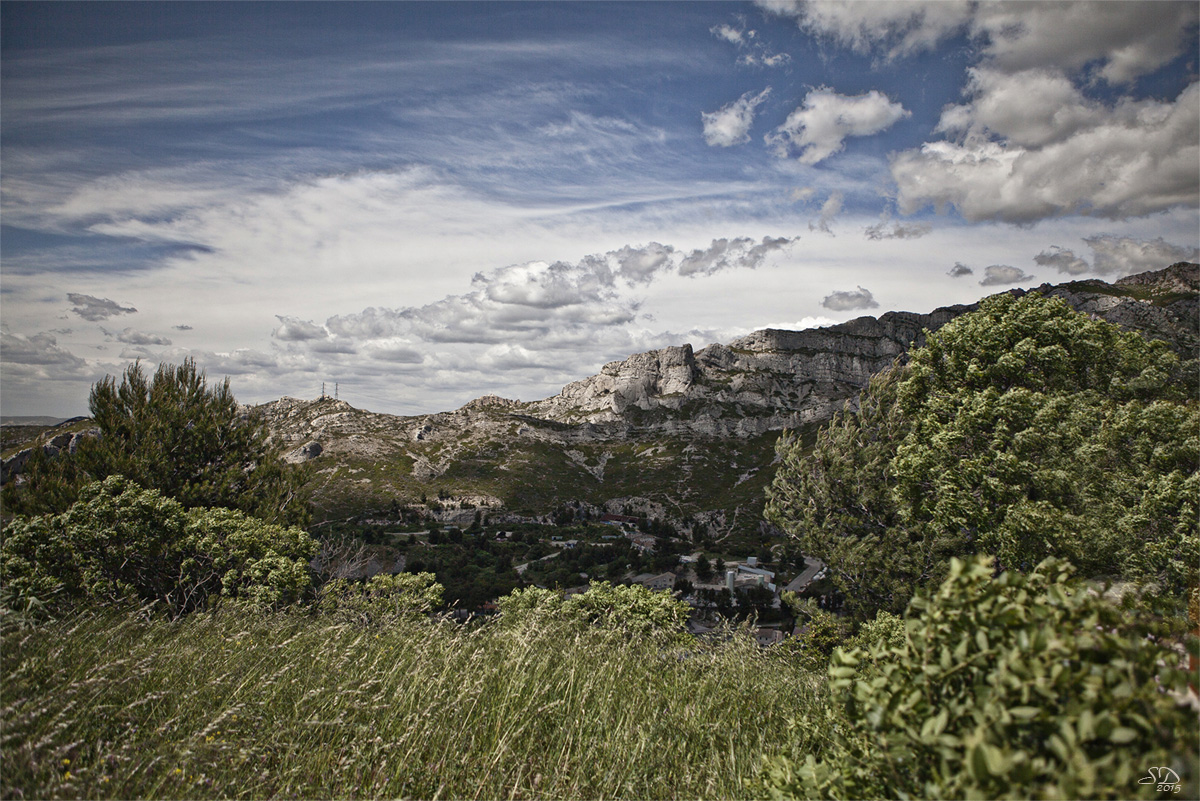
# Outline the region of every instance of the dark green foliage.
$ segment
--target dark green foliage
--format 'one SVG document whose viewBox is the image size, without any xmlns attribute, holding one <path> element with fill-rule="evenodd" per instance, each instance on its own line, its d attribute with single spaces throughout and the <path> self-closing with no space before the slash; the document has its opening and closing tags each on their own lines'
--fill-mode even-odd
<svg viewBox="0 0 1200 801">
<path fill-rule="evenodd" d="M 84 487 L 77 502 L 62 514 L 13 519 L 5 528 L 0 550 L 0 575 L 13 606 L 27 609 L 34 599 L 64 605 L 73 601 L 159 603 L 174 615 L 205 607 L 213 597 L 241 598 L 262 606 L 279 606 L 301 598 L 310 587 L 309 563 L 318 546 L 303 530 L 273 525 L 230 509 L 186 508 L 155 490 L 147 490 L 118 475 Z"/>
<path fill-rule="evenodd" d="M 781 464 L 769 493 L 768 518 L 798 538 L 805 552 L 826 561 L 852 615 L 867 620 L 879 609 L 899 613 L 917 588 L 942 579 L 952 557 L 981 553 L 996 557 L 1001 568 L 1030 569 L 1048 556 L 1069 559 L 1087 576 L 1112 576 L 1153 583 L 1180 599 L 1200 560 L 1196 521 L 1200 481 L 1200 407 L 1179 381 L 1179 360 L 1162 344 L 1074 312 L 1056 299 L 1000 295 L 928 336 L 928 345 L 912 352 L 910 362 L 877 378 L 863 395 L 859 414 L 840 414 L 820 435 L 810 456 L 791 438 L 780 439 Z"/>
<path fill-rule="evenodd" d="M 82 439 L 74 455 L 32 459 L 25 472 L 25 486 L 5 488 L 5 510 L 25 514 L 60 513 L 75 500 L 84 484 L 120 474 L 144 487 L 157 490 L 187 506 L 229 507 L 275 522 L 302 523 L 308 514 L 301 488 L 304 478 L 296 469 L 283 464 L 276 449 L 270 445 L 264 425 L 239 407 L 226 381 L 212 387 L 190 358 L 181 365 L 162 364 L 149 379 L 138 362 L 127 368 L 119 385 L 111 375 L 93 386 L 89 400 L 91 414 L 101 436 Z"/>
<path fill-rule="evenodd" d="M 782 758 L 767 760 L 762 777 L 763 794 L 778 798 L 1155 798 L 1155 785 L 1138 784 L 1152 766 L 1170 767 L 1185 780 L 1194 782 L 1198 741 L 1195 714 L 1180 698 L 1186 690 L 1186 675 L 1180 668 L 1181 654 L 1157 645 L 1123 613 L 1098 597 L 1061 562 L 1047 561 L 1028 574 L 1009 571 L 996 577 L 989 561 L 952 561 L 949 576 L 934 596 L 914 598 L 902 644 L 837 651 L 829 669 L 834 701 L 825 714 L 802 717 L 797 734 L 825 745 L 801 763 Z"/>
</svg>

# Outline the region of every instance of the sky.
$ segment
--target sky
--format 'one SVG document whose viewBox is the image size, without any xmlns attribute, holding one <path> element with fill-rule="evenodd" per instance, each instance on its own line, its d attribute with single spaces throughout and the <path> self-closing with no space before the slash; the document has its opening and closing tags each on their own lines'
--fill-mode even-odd
<svg viewBox="0 0 1200 801">
<path fill-rule="evenodd" d="M 86 415 L 90 385 L 138 360 L 148 367 L 191 359 L 245 403 L 332 393 L 360 408 L 402 415 L 449 410 L 485 393 L 534 401 L 633 353 L 690 342 L 696 349 L 767 327 L 799 329 L 897 310 L 924 312 L 1008 289 L 1087 278 L 1113 279 L 1199 257 L 1200 238 L 1200 93 L 1196 2 L 685 2 L 73 3 L 4 1 L 0 11 L 0 406 L 3 415 Z"/>
</svg>

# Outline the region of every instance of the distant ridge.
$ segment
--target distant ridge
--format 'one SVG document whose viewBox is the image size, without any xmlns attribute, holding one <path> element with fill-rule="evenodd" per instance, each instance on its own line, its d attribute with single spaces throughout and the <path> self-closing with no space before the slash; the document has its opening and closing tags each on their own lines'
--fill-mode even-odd
<svg viewBox="0 0 1200 801">
<path fill-rule="evenodd" d="M 45 416 L 4 416 L 0 418 L 0 426 L 53 426 L 73 420 L 83 419 L 82 417 L 68 418 Z"/>
</svg>

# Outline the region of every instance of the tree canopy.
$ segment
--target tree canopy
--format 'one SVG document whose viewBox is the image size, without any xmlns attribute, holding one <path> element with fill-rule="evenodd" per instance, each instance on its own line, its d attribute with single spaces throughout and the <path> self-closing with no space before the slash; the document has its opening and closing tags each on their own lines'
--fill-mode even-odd
<svg viewBox="0 0 1200 801">
<path fill-rule="evenodd" d="M 119 474 L 146 488 L 155 489 L 189 507 L 230 507 L 272 521 L 294 523 L 305 521 L 308 509 L 301 490 L 303 477 L 297 469 L 282 463 L 277 449 L 270 442 L 263 422 L 237 404 L 227 380 L 212 386 L 190 358 L 181 365 L 162 364 L 150 378 L 138 362 L 127 367 L 119 384 L 111 375 L 91 387 L 89 408 L 100 435 L 82 439 L 75 454 L 39 459 L 37 450 L 26 470 L 22 487 L 5 487 L 5 505 L 8 511 L 31 514 L 64 512 L 88 483 Z"/>
<path fill-rule="evenodd" d="M 768 494 L 767 518 L 799 539 L 805 552 L 827 562 L 852 614 L 867 620 L 879 609 L 900 613 L 918 587 L 943 579 L 951 558 L 979 553 L 996 557 L 999 567 L 1028 570 L 1048 556 L 1068 559 L 1085 575 L 1151 581 L 1181 599 L 1200 559 L 1196 520 L 1200 481 L 1200 409 L 1183 382 L 1178 358 L 1164 345 L 1071 310 L 1059 299 L 997 295 L 935 333 L 902 364 L 874 379 L 861 398 L 858 412 L 844 411 L 822 430 L 810 454 L 791 435 L 779 439 L 780 466 Z"/>
</svg>

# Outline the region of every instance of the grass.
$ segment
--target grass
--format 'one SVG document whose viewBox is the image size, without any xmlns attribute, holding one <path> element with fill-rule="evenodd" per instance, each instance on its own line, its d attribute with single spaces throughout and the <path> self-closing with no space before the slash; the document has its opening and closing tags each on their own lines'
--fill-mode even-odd
<svg viewBox="0 0 1200 801">
<path fill-rule="evenodd" d="M 268 616 L 230 609 L 175 622 L 97 613 L 4 636 L 0 792 L 6 798 L 741 798 L 764 753 L 794 753 L 786 720 L 821 702 L 824 682 L 781 654 L 760 650 L 744 635 L 690 649 L 541 624 L 513 631 L 492 623 L 472 628 L 414 618 L 369 630 L 299 613 Z"/>
</svg>

